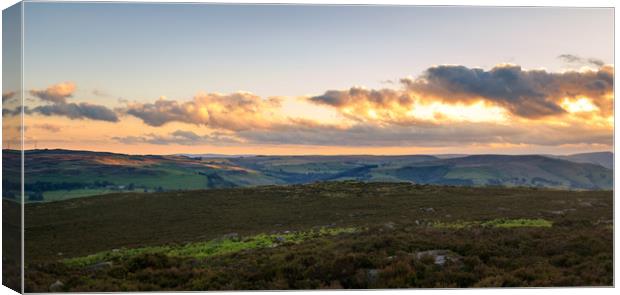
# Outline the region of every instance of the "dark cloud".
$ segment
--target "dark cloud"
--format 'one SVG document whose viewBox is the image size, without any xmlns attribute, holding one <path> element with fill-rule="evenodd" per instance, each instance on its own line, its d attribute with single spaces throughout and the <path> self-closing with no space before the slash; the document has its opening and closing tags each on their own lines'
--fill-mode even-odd
<svg viewBox="0 0 620 295">
<path fill-rule="evenodd" d="M 353 87 L 346 91 L 330 90 L 319 96 L 311 97 L 310 100 L 316 103 L 329 105 L 339 107 L 356 104 L 363 101 L 375 106 L 385 106 L 394 103 L 401 105 L 410 105 L 413 101 L 410 96 L 391 89 L 372 90 L 358 87 Z"/>
<path fill-rule="evenodd" d="M 4 108 L 3 108 L 2 112 L 3 116 L 16 116 L 20 114 L 22 110 L 21 107 L 17 107 L 12 109 Z"/>
<path fill-rule="evenodd" d="M 58 103 L 49 105 L 39 106 L 34 108 L 25 110 L 27 114 L 34 113 L 38 113 L 47 116 L 64 116 L 73 119 L 88 119 L 111 122 L 118 122 L 119 120 L 117 114 L 112 110 L 104 106 L 87 103 Z"/>
<path fill-rule="evenodd" d="M 565 113 L 560 104 L 565 97 L 574 98 L 580 96 L 585 96 L 591 99 L 602 110 L 610 110 L 609 100 L 604 96 L 613 92 L 613 69 L 609 67 L 602 67 L 597 70 L 587 71 L 572 71 L 560 73 L 552 73 L 542 70 L 524 70 L 518 65 L 500 65 L 488 70 L 458 66 L 445 65 L 430 68 L 417 80 L 406 79 L 402 81 L 406 89 L 422 96 L 428 96 L 445 101 L 470 101 L 482 98 L 490 102 L 503 106 L 515 115 L 527 118 L 536 118 Z"/>
<path fill-rule="evenodd" d="M 87 119 L 111 122 L 119 122 L 116 112 L 104 106 L 84 102 L 78 103 L 69 103 L 66 99 L 72 96 L 76 88 L 75 84 L 71 82 L 63 82 L 49 87 L 44 90 L 30 90 L 29 93 L 47 104 L 30 108 L 26 106 L 23 113 L 30 114 L 36 113 L 47 116 L 63 116 L 72 119 Z M 18 109 L 12 111 L 8 111 L 7 114 L 14 115 L 19 114 Z"/>
<path fill-rule="evenodd" d="M 594 58 L 583 58 L 579 56 L 570 54 L 562 54 L 557 57 L 567 63 L 575 63 L 585 65 L 589 64 L 594 66 L 601 67 L 605 65 L 605 64 L 602 60 Z"/>
<path fill-rule="evenodd" d="M 67 103 L 66 99 L 72 96 L 76 88 L 75 84 L 72 82 L 64 82 L 53 85 L 49 87 L 44 90 L 30 90 L 29 93 L 34 96 L 35 96 L 44 101 L 55 103 Z"/>
<path fill-rule="evenodd" d="M 145 144 L 168 145 L 172 144 L 181 145 L 195 145 L 199 144 L 222 145 L 238 144 L 240 143 L 239 139 L 227 134 L 219 133 L 215 133 L 207 135 L 199 135 L 191 131 L 177 130 L 166 135 L 149 134 L 142 136 L 112 137 L 112 139 L 119 142 L 127 144 Z"/>
<path fill-rule="evenodd" d="M 498 65 L 489 70 L 456 65 L 442 65 L 429 68 L 417 78 L 400 79 L 404 88 L 398 90 L 386 89 L 377 90 L 354 87 L 348 90 L 330 90 L 321 95 L 308 98 L 311 102 L 337 108 L 343 115 L 361 120 L 373 119 L 395 123 L 419 123 L 408 114 L 416 101 L 455 103 L 469 103 L 481 100 L 504 108 L 514 115 L 525 118 L 534 119 L 548 116 L 561 115 L 565 113 L 562 103 L 565 98 L 587 97 L 598 107 L 601 115 L 606 116 L 611 114 L 613 102 L 609 97 L 613 92 L 613 67 L 604 65 L 596 70 L 572 71 L 557 73 L 540 70 L 525 70 L 517 65 Z"/>
</svg>

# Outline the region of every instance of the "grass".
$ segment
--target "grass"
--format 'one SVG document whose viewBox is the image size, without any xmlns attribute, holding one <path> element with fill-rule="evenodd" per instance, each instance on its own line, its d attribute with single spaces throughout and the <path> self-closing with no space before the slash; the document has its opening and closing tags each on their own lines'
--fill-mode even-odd
<svg viewBox="0 0 620 295">
<path fill-rule="evenodd" d="M 77 257 L 63 260 L 64 263 L 70 266 L 76 266 L 81 267 L 95 264 L 100 262 L 126 260 L 139 255 L 150 254 L 163 254 L 173 257 L 182 257 L 205 258 L 213 256 L 238 252 L 243 250 L 273 247 L 283 243 L 299 243 L 314 238 L 330 235 L 336 235 L 344 233 L 353 233 L 359 230 L 355 228 L 328 228 L 324 227 L 317 230 L 277 234 L 261 234 L 240 239 L 236 237 L 230 237 L 203 242 L 191 243 L 179 246 L 169 245 L 137 248 L 131 249 L 117 249 L 98 253 L 81 257 Z"/>
<path fill-rule="evenodd" d="M 113 193 L 114 191 L 107 189 L 78 189 L 74 190 L 65 190 L 47 191 L 43 193 L 44 201 L 49 202 L 54 201 L 58 201 L 75 198 L 93 196 L 97 195 Z"/>
<path fill-rule="evenodd" d="M 547 220 L 541 219 L 509 219 L 500 218 L 486 221 L 467 221 L 445 222 L 439 222 L 433 223 L 433 227 L 439 228 L 460 229 L 478 226 L 486 227 L 505 228 L 533 227 L 544 227 L 542 228 L 552 227 L 552 222 Z"/>
<path fill-rule="evenodd" d="M 486 184 L 487 180 L 497 178 L 499 174 L 495 169 L 484 167 L 465 167 L 463 168 L 455 168 L 446 174 L 444 178 L 453 179 L 471 179 L 477 184 Z"/>
<path fill-rule="evenodd" d="M 529 227 L 539 227 L 548 228 L 552 227 L 552 222 L 542 219 L 496 219 L 480 223 L 482 226 L 502 228 L 508 228 Z"/>
</svg>

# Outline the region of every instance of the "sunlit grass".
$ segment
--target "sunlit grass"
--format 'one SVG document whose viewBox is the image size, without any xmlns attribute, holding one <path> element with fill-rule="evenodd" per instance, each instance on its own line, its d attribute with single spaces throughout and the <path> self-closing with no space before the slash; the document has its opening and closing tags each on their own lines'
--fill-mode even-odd
<svg viewBox="0 0 620 295">
<path fill-rule="evenodd" d="M 173 257 L 185 257 L 204 258 L 212 256 L 232 253 L 250 249 L 273 247 L 283 243 L 299 243 L 314 238 L 336 235 L 344 233 L 352 233 L 359 230 L 351 227 L 341 228 L 326 228 L 324 227 L 317 230 L 306 231 L 302 232 L 294 232 L 279 234 L 261 234 L 244 238 L 234 237 L 230 237 L 212 240 L 204 242 L 190 243 L 178 246 L 174 245 L 145 247 L 129 249 L 124 248 L 101 252 L 86 256 L 64 259 L 64 263 L 71 266 L 84 266 L 93 265 L 100 262 L 124 260 L 142 254 L 164 254 Z"/>
<path fill-rule="evenodd" d="M 478 226 L 486 227 L 505 228 L 532 227 L 551 227 L 553 222 L 542 219 L 505 219 L 501 218 L 485 221 L 468 221 L 446 222 L 438 222 L 433 224 L 433 227 L 438 228 L 456 229 L 460 229 Z"/>
</svg>

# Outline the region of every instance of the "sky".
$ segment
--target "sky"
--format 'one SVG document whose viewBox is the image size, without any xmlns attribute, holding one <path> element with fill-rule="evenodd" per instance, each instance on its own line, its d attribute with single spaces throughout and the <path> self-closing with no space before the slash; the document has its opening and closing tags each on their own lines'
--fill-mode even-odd
<svg viewBox="0 0 620 295">
<path fill-rule="evenodd" d="M 546 153 L 560 154 L 613 150 L 613 8 L 561 8 L 469 7 L 254 5 L 88 3 L 28 3 L 24 6 L 24 60 L 25 148 L 60 148 L 140 154 L 208 153 L 239 154 L 389 154 L 496 153 L 519 154 Z M 18 100 L 20 92 L 15 82 L 3 82 L 4 117 L 16 114 L 10 100 Z M 6 44 L 5 53 L 18 55 Z"/>
</svg>

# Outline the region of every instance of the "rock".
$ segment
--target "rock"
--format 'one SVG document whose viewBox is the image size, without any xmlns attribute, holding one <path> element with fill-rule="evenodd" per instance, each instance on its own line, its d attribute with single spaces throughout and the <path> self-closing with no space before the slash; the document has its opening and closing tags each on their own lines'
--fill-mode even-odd
<svg viewBox="0 0 620 295">
<path fill-rule="evenodd" d="M 367 272 L 367 281 L 371 284 L 375 283 L 377 280 L 379 276 L 379 270 L 377 269 L 369 269 Z"/>
<path fill-rule="evenodd" d="M 383 226 L 384 228 L 389 229 L 391 230 L 395 228 L 395 223 L 390 221 L 390 222 L 385 223 Z"/>
<path fill-rule="evenodd" d="M 120 251 L 120 249 L 111 249 L 113 250 L 111 251 L 115 253 Z"/>
<path fill-rule="evenodd" d="M 286 242 L 286 238 L 281 236 L 278 236 L 274 239 L 279 243 L 281 243 Z"/>
<path fill-rule="evenodd" d="M 234 233 L 230 233 L 223 235 L 221 239 L 224 240 L 238 240 L 239 238 L 239 237 L 238 233 L 232 232 Z"/>
<path fill-rule="evenodd" d="M 57 280 L 57 281 L 50 285 L 49 288 L 50 292 L 62 292 L 64 288 L 64 284 L 61 281 Z"/>
<path fill-rule="evenodd" d="M 547 211 L 552 214 L 559 215 L 563 215 L 567 213 L 568 212 L 572 211 L 576 211 L 576 209 L 570 208 L 561 210 Z"/>
<path fill-rule="evenodd" d="M 449 250 L 429 250 L 427 251 L 416 252 L 415 255 L 418 260 L 426 256 L 431 256 L 434 260 L 434 264 L 442 266 L 448 261 L 453 262 L 459 262 L 461 257 L 457 254 Z"/>
<path fill-rule="evenodd" d="M 421 208 L 419 209 L 425 212 L 435 212 L 435 209 L 431 207 L 427 207 L 429 208 Z"/>
</svg>

